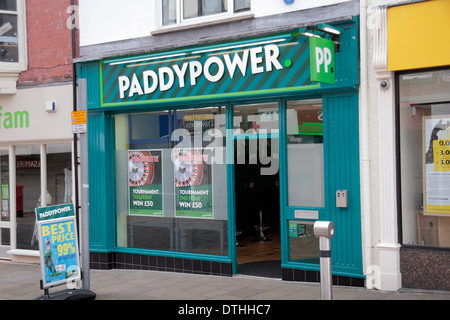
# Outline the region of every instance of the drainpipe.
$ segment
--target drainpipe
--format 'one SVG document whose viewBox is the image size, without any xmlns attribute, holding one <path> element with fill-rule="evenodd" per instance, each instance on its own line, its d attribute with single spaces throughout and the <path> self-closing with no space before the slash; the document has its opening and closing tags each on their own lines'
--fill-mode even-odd
<svg viewBox="0 0 450 320">
<path fill-rule="evenodd" d="M 366 285 L 368 289 L 373 289 L 373 281 L 367 273 L 372 264 L 372 245 L 371 240 L 372 236 L 371 227 L 372 229 L 371 216 L 371 191 L 370 167 L 369 136 L 369 110 L 368 87 L 368 62 L 367 37 L 367 0 L 361 0 L 360 3 L 360 87 L 360 135 L 361 139 L 360 143 L 361 149 L 361 182 L 362 214 L 364 251 L 363 253 L 364 261 L 364 272 L 367 278 Z"/>
</svg>

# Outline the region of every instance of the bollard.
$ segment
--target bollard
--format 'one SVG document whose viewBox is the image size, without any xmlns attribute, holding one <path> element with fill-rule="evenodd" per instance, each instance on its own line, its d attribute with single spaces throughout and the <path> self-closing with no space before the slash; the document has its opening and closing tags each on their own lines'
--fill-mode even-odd
<svg viewBox="0 0 450 320">
<path fill-rule="evenodd" d="M 331 257 L 331 239 L 334 235 L 335 231 L 334 223 L 330 221 L 316 221 L 313 228 L 315 236 L 319 238 L 320 260 L 320 280 L 321 296 L 322 300 L 332 300 L 332 280 Z"/>
</svg>

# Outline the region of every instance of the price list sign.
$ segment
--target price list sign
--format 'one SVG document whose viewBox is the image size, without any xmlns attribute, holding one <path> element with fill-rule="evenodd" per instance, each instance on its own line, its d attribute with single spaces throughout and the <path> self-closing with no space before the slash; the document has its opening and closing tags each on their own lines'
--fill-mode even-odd
<svg viewBox="0 0 450 320">
<path fill-rule="evenodd" d="M 38 226 L 40 255 L 41 261 L 41 269 L 43 284 L 43 288 L 47 288 L 63 284 L 80 278 L 79 257 L 76 223 L 74 208 L 73 204 L 66 204 L 53 206 L 36 208 L 36 219 Z"/>
<path fill-rule="evenodd" d="M 435 171 L 450 171 L 450 136 L 449 138 L 436 140 L 433 141 L 434 159 L 434 163 Z M 448 134 L 448 127 L 446 130 Z"/>
<path fill-rule="evenodd" d="M 450 215 L 450 116 L 431 116 L 429 117 L 424 117 L 423 140 L 424 174 L 424 215 L 439 215 L 446 216 Z"/>
</svg>

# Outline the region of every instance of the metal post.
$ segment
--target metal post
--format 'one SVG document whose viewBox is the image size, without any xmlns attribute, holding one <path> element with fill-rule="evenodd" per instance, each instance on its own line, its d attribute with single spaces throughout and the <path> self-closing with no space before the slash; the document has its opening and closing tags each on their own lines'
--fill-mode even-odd
<svg viewBox="0 0 450 320">
<path fill-rule="evenodd" d="M 254 227 L 259 231 L 259 237 L 257 241 L 261 241 L 259 242 L 266 241 L 272 241 L 266 237 L 264 233 L 264 231 L 268 229 L 270 227 L 264 227 L 263 224 L 263 211 L 258 211 L 259 213 L 259 218 L 260 224 Z"/>
<path fill-rule="evenodd" d="M 80 166 L 81 188 L 81 247 L 82 261 L 83 289 L 90 290 L 90 249 L 89 226 L 89 189 L 88 166 L 88 147 L 87 132 L 83 133 L 80 133 Z M 87 110 L 87 80 L 79 78 L 78 81 L 79 109 L 80 111 Z"/>
<path fill-rule="evenodd" d="M 316 237 L 319 237 L 320 261 L 320 274 L 321 300 L 332 300 L 332 278 L 331 255 L 331 239 L 334 235 L 335 230 L 333 222 L 329 221 L 317 221 L 314 225 L 314 233 Z"/>
</svg>

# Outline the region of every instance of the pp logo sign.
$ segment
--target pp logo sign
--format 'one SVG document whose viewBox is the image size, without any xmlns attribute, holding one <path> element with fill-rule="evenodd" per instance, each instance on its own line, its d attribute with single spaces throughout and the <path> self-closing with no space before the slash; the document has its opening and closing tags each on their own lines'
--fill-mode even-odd
<svg viewBox="0 0 450 320">
<path fill-rule="evenodd" d="M 312 81 L 320 82 L 330 84 L 335 84 L 335 63 L 334 42 L 330 40 L 314 37 L 310 37 L 310 58 L 311 80 Z"/>
</svg>

